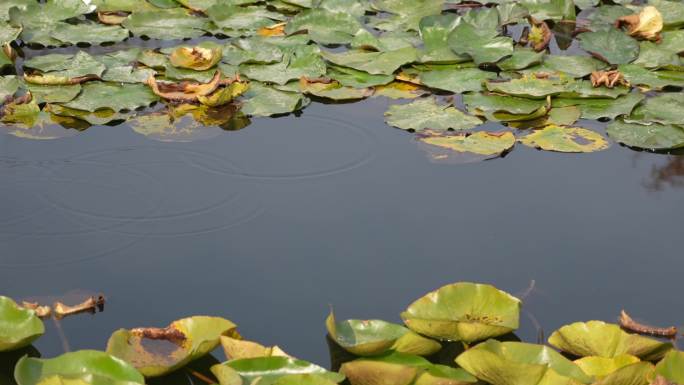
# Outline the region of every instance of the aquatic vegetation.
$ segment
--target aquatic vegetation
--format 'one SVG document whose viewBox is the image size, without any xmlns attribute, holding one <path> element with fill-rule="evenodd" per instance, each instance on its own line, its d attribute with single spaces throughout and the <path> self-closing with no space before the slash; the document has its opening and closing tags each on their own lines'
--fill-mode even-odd
<svg viewBox="0 0 684 385">
<path fill-rule="evenodd" d="M 152 120 L 163 138 L 183 130 L 183 141 L 207 137 L 190 132 L 223 125 L 221 106 L 231 105 L 229 116 L 260 117 L 276 116 L 299 111 L 313 102 L 355 102 L 374 96 L 395 100 L 385 114 L 388 125 L 417 132 L 416 141 L 448 153 L 495 157 L 511 150 L 517 141 L 543 150 L 569 152 L 599 151 L 610 147 L 600 131 L 605 124 L 580 120 L 608 120 L 609 138 L 628 146 L 655 151 L 669 151 L 681 147 L 684 123 L 680 115 L 684 82 L 684 5 L 674 0 L 650 0 L 637 4 L 599 0 L 531 0 L 479 2 L 436 0 L 407 1 L 359 0 L 233 1 L 229 0 L 54 1 L 12 0 L 0 4 L 0 70 L 0 118 L 6 132 L 23 138 L 54 139 L 86 129 L 92 125 L 129 123 L 138 131 L 147 132 L 139 123 Z M 158 112 L 172 109 L 179 103 L 207 106 L 213 119 L 175 120 Z M 444 146 L 443 139 L 426 141 L 422 131 L 460 130 L 463 134 L 448 138 L 459 145 Z M 485 151 L 481 146 L 496 139 L 505 137 L 507 143 Z M 161 40 L 194 39 L 174 46 Z M 509 135 L 498 136 L 502 129 L 517 139 L 511 147 Z M 155 39 L 141 47 L 134 47 L 142 39 Z M 97 45 L 111 45 L 104 51 L 87 47 Z M 34 51 L 23 59 L 25 46 Z M 107 111 L 112 118 L 103 120 L 101 111 Z M 52 49 L 68 47 L 62 54 Z"/>
<path fill-rule="evenodd" d="M 480 383 L 495 385 L 645 385 L 684 384 L 684 353 L 674 349 L 673 344 L 637 334 L 669 329 L 644 326 L 634 333 L 621 329 L 619 325 L 596 320 L 569 324 L 554 332 L 549 339 L 551 346 L 521 342 L 512 333 L 517 329 L 521 303 L 517 298 L 490 285 L 458 281 L 428 293 L 410 305 L 401 315 L 407 327 L 378 319 L 337 321 L 332 310 L 325 321 L 334 370 L 291 356 L 278 346 L 267 346 L 243 339 L 232 322 L 220 317 L 196 316 L 178 320 L 163 328 L 151 327 L 118 330 L 109 338 L 106 351 L 82 350 L 47 359 L 17 356 L 14 374 L 17 385 L 73 384 L 77 385 L 100 384 L 123 385 L 142 384 L 149 380 L 176 383 L 169 377 L 159 377 L 180 372 L 209 384 L 232 385 L 333 385 L 346 380 L 352 385 L 462 385 Z M 0 342 L 5 343 L 4 350 L 16 351 L 42 334 L 42 323 L 33 312 L 40 304 L 25 302 L 21 307 L 6 297 L 0 297 L 12 311 L 0 311 Z M 26 328 L 26 316 L 38 324 L 40 331 L 8 346 L 5 331 Z M 221 344 L 227 360 L 221 363 L 210 354 Z M 87 306 L 82 304 L 71 307 L 77 309 Z"/>
<path fill-rule="evenodd" d="M 34 310 L 21 307 L 8 297 L 0 296 L 0 352 L 18 349 L 29 345 L 43 334 L 45 330 L 43 323 L 37 316 Z"/>
</svg>

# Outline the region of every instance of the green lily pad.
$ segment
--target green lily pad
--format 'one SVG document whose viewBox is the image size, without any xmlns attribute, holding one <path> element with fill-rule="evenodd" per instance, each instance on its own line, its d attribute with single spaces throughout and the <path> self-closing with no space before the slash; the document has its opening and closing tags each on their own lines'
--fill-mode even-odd
<svg viewBox="0 0 684 385">
<path fill-rule="evenodd" d="M 629 354 L 645 360 L 652 360 L 660 358 L 673 346 L 669 343 L 665 343 L 649 338 L 623 331 L 619 325 L 606 323 L 601 321 L 591 321 L 587 322 L 579 322 L 564 326 L 557 330 L 549 337 L 548 342 L 553 346 L 565 352 L 580 356 L 588 356 L 613 357 L 624 354 Z"/>
<path fill-rule="evenodd" d="M 240 39 L 233 41 L 225 46 L 223 50 L 223 61 L 228 64 L 237 65 L 245 63 L 258 63 L 267 64 L 280 62 L 283 56 L 283 47 L 271 43 L 272 39 L 257 36 L 246 39 Z"/>
<path fill-rule="evenodd" d="M 572 0 L 521 0 L 520 4 L 528 10 L 531 16 L 538 20 L 546 20 L 548 19 L 557 21 L 560 20 L 575 20 L 575 5 Z"/>
<path fill-rule="evenodd" d="M 70 108 L 93 112 L 100 109 L 111 109 L 116 111 L 127 110 L 133 110 L 140 107 L 146 107 L 159 100 L 157 96 L 146 85 L 138 84 L 120 84 L 100 82 L 91 82 L 82 86 L 82 92 L 74 99 L 63 105 Z"/>
<path fill-rule="evenodd" d="M 71 85 L 45 85 L 27 84 L 28 89 L 37 103 L 65 103 L 74 99 L 81 91 L 81 87 L 79 84 Z"/>
<path fill-rule="evenodd" d="M 106 82 L 123 83 L 146 83 L 149 78 L 154 76 L 158 73 L 154 70 L 149 68 L 136 68 L 132 66 L 119 66 L 117 67 L 111 67 L 106 70 L 102 76 L 102 80 Z"/>
<path fill-rule="evenodd" d="M 548 125 L 525 136 L 518 140 L 529 147 L 537 148 L 548 151 L 564 152 L 575 153 L 600 151 L 609 148 L 609 143 L 600 134 L 588 129 L 576 127 L 564 127 L 553 125 Z"/>
<path fill-rule="evenodd" d="M 344 376 L 338 373 L 330 372 L 319 366 L 308 362 L 289 357 L 272 356 L 268 357 L 249 358 L 233 360 L 212 366 L 211 370 L 218 380 L 221 385 L 250 384 L 256 384 L 255 380 L 258 379 L 258 385 L 270 385 L 275 383 L 280 379 L 288 375 L 297 374 L 314 374 L 322 377 L 334 383 L 338 383 L 344 380 Z M 238 383 L 236 379 L 243 381 Z"/>
<path fill-rule="evenodd" d="M 493 81 L 486 82 L 486 87 L 489 91 L 527 98 L 542 99 L 549 95 L 556 95 L 566 91 L 568 89 L 565 82 L 551 79 L 542 79 L 532 76 L 526 76 L 519 79 L 513 79 L 505 82 Z"/>
<path fill-rule="evenodd" d="M 623 354 L 611 358 L 596 356 L 588 356 L 574 361 L 586 374 L 594 377 L 600 379 L 612 373 L 625 366 L 640 362 L 640 358 L 627 354 Z"/>
<path fill-rule="evenodd" d="M 599 59 L 610 64 L 626 64 L 632 62 L 638 57 L 639 51 L 639 45 L 636 40 L 619 30 L 614 28 L 603 31 L 582 33 L 579 37 L 581 47 Z"/>
<path fill-rule="evenodd" d="M 542 111 L 542 115 L 546 115 L 546 101 L 542 99 L 532 99 L 509 96 L 504 96 L 492 94 L 474 93 L 463 94 L 463 101 L 469 112 L 481 116 L 485 116 L 489 119 L 507 121 L 528 120 L 538 117 L 538 111 Z"/>
<path fill-rule="evenodd" d="M 303 93 L 316 96 L 321 98 L 339 101 L 350 101 L 363 99 L 369 96 L 373 93 L 373 89 L 368 89 L 348 87 L 343 86 L 337 82 L 321 82 L 309 81 L 304 78 L 300 82 L 300 89 Z"/>
<path fill-rule="evenodd" d="M 684 109 L 681 108 L 684 104 L 684 93 L 666 93 L 654 97 L 648 98 L 634 109 L 632 113 L 626 121 L 636 123 L 648 124 L 653 123 L 684 125 Z"/>
<path fill-rule="evenodd" d="M 19 307 L 13 300 L 7 297 L 0 296 L 0 352 L 18 349 L 29 345 L 45 332 L 43 322 L 35 315 L 34 311 Z"/>
<path fill-rule="evenodd" d="M 182 8 L 172 8 L 170 9 L 160 9 L 152 11 L 148 11 L 134 12 L 123 22 L 123 26 L 138 36 L 145 36 L 156 39 L 171 39 L 194 38 L 203 35 L 209 26 L 209 19 L 194 16 L 188 11 Z"/>
<path fill-rule="evenodd" d="M 419 28 L 419 23 L 424 17 L 439 14 L 445 1 L 443 0 L 373 0 L 370 4 L 373 9 L 391 14 L 389 17 L 385 17 L 379 18 L 370 24 L 379 29 L 389 31 L 397 30 L 410 31 L 410 30 L 417 31 Z"/>
<path fill-rule="evenodd" d="M 464 385 L 474 383 L 478 380 L 463 369 L 433 364 L 419 356 L 394 352 L 378 357 L 366 357 L 343 364 L 340 371 L 347 377 L 351 385 L 381 385 L 385 384 L 400 385 L 435 385 L 439 384 L 446 385 Z"/>
<path fill-rule="evenodd" d="M 21 83 L 17 77 L 12 75 L 6 76 L 0 76 L 0 100 L 4 100 L 8 97 L 10 97 L 14 95 L 20 87 Z"/>
<path fill-rule="evenodd" d="M 71 79 L 90 75 L 99 77 L 105 72 L 106 66 L 100 62 L 94 57 L 83 51 L 80 51 L 74 55 L 51 54 L 35 57 L 25 61 L 22 65 L 26 68 L 31 68 L 40 71 L 43 78 L 62 79 L 65 83 Z M 38 82 L 41 77 L 37 77 L 38 80 L 32 80 L 33 77 L 25 76 L 26 81 Z"/>
<path fill-rule="evenodd" d="M 50 35 L 63 43 L 76 44 L 80 43 L 99 44 L 112 42 L 121 42 L 129 37 L 129 32 L 125 29 L 118 26 L 108 26 L 95 23 L 82 23 L 78 24 L 58 23 Z"/>
<path fill-rule="evenodd" d="M 394 75 L 373 75 L 363 71 L 356 70 L 351 68 L 332 65 L 329 65 L 326 76 L 337 81 L 344 86 L 347 86 L 357 88 L 364 88 L 387 84 L 392 82 L 394 79 Z"/>
<path fill-rule="evenodd" d="M 351 42 L 354 37 L 363 27 L 356 17 L 346 12 L 332 12 L 328 10 L 318 8 L 305 11 L 298 14 L 288 22 L 285 28 L 285 33 L 290 34 L 302 31 L 306 31 L 312 40 L 320 44 L 347 44 Z"/>
<path fill-rule="evenodd" d="M 654 150 L 662 150 L 675 149 L 684 147 L 684 128 L 679 126 L 656 124 L 645 125 L 634 123 L 626 123 L 622 120 L 618 120 L 607 125 L 607 132 L 611 139 L 628 146 L 633 147 Z"/>
<path fill-rule="evenodd" d="M 371 356 L 385 353 L 390 350 L 417 355 L 430 355 L 440 350 L 441 346 L 438 342 L 421 336 L 400 325 L 391 323 L 381 320 L 348 320 L 337 322 L 332 311 L 326 320 L 326 325 L 329 335 L 336 343 L 349 352 L 361 356 Z"/>
<path fill-rule="evenodd" d="M 317 374 L 291 374 L 278 378 L 274 383 L 274 385 L 333 385 L 337 382 L 332 381 L 325 377 Z"/>
<path fill-rule="evenodd" d="M 573 124 L 580 118 L 581 114 L 581 110 L 576 106 L 567 106 L 563 107 L 554 107 L 549 110 L 547 119 L 546 123 L 561 126 L 568 126 Z"/>
<path fill-rule="evenodd" d="M 484 89 L 484 81 L 494 79 L 497 77 L 496 73 L 484 71 L 476 68 L 464 68 L 460 69 L 435 70 L 426 72 L 421 72 L 419 75 L 420 82 L 427 87 L 458 93 L 470 91 L 478 91 Z"/>
<path fill-rule="evenodd" d="M 169 373 L 210 352 L 218 346 L 220 336 L 235 333 L 236 325 L 226 319 L 218 317 L 196 316 L 175 321 L 166 328 L 178 334 L 183 338 L 175 339 L 167 339 L 163 341 L 166 346 L 159 351 L 151 351 L 145 343 L 150 341 L 134 329 L 132 330 L 120 329 L 112 334 L 107 344 L 107 352 L 132 364 L 146 377 L 155 377 Z"/>
<path fill-rule="evenodd" d="M 245 114 L 253 116 L 269 116 L 290 113 L 301 109 L 310 103 L 310 100 L 298 92 L 291 92 L 278 90 L 258 83 L 252 82 L 249 90 L 245 95 L 246 98 L 243 103 L 242 110 Z"/>
<path fill-rule="evenodd" d="M 456 359 L 456 363 L 480 379 L 494 385 L 525 385 L 560 384 L 574 385 L 591 383 L 592 378 L 586 374 L 575 364 L 547 346 L 516 342 L 501 342 L 494 340 L 490 340 L 481 343 L 459 355 Z"/>
<path fill-rule="evenodd" d="M 260 28 L 269 26 L 286 19 L 282 14 L 270 11 L 265 7 L 261 6 L 248 6 L 244 7 L 230 4 L 225 2 L 219 2 L 208 8 L 205 12 L 212 22 L 226 34 L 230 35 L 234 31 L 255 31 Z"/>
<path fill-rule="evenodd" d="M 448 37 L 452 30 L 459 24 L 461 20 L 459 16 L 454 14 L 439 15 L 429 16 L 422 19 L 419 26 L 421 36 L 424 43 L 423 52 L 420 57 L 420 61 L 426 63 L 457 63 L 470 60 L 470 56 L 465 54 L 459 55 L 450 49 L 448 45 Z"/>
<path fill-rule="evenodd" d="M 684 73 L 677 71 L 668 71 L 664 70 L 652 71 L 635 64 L 619 65 L 619 70 L 627 81 L 632 85 L 646 87 L 655 90 L 659 90 L 667 86 L 684 87 Z"/>
<path fill-rule="evenodd" d="M 513 41 L 510 37 L 504 36 L 500 36 L 497 30 L 479 28 L 479 26 L 464 22 L 455 27 L 451 32 L 448 39 L 449 46 L 456 54 L 467 54 L 477 63 L 491 63 L 496 62 L 507 56 L 512 55 L 514 51 L 513 46 Z"/>
<path fill-rule="evenodd" d="M 326 71 L 326 67 L 325 62 L 319 57 L 319 49 L 315 46 L 306 45 L 292 48 L 285 48 L 283 57 L 281 62 L 274 64 L 244 64 L 240 65 L 240 72 L 249 78 L 257 81 L 274 83 L 283 85 L 292 80 L 298 79 L 302 77 L 315 78 L 324 75 Z"/>
<path fill-rule="evenodd" d="M 427 93 L 425 89 L 411 83 L 396 81 L 388 84 L 376 86 L 373 95 L 374 97 L 383 96 L 392 99 L 415 99 Z"/>
<path fill-rule="evenodd" d="M 519 322 L 520 300 L 490 285 L 465 282 L 461 282 L 444 286 L 426 295 L 412 303 L 400 316 L 411 330 L 427 336 L 443 340 L 464 341 L 468 343 L 506 334 L 518 328 Z"/>
<path fill-rule="evenodd" d="M 454 133 L 445 134 L 441 133 L 435 133 L 420 137 L 418 141 L 434 146 L 447 149 L 461 153 L 470 153 L 488 156 L 498 156 L 512 148 L 515 144 L 516 140 L 513 134 L 509 132 L 492 133 L 480 131 L 472 134 Z"/>
<path fill-rule="evenodd" d="M 597 70 L 605 68 L 606 64 L 592 57 L 586 56 L 574 56 L 546 55 L 541 65 L 529 68 L 522 73 L 541 74 L 565 74 L 575 78 L 581 78 L 586 76 Z"/>
<path fill-rule="evenodd" d="M 500 61 L 497 65 L 501 70 L 506 71 L 521 70 L 537 64 L 541 64 L 544 57 L 544 52 L 537 52 L 529 48 L 516 48 L 511 56 Z M 537 68 L 538 66 L 532 67 Z"/>
<path fill-rule="evenodd" d="M 607 118 L 614 119 L 621 115 L 629 115 L 637 104 L 641 102 L 646 97 L 640 93 L 631 93 L 614 99 L 602 98 L 553 98 L 551 102 L 553 108 L 560 107 L 575 106 L 579 108 L 581 112 L 581 117 L 585 119 L 594 119 Z"/>
<path fill-rule="evenodd" d="M 395 50 L 380 52 L 371 52 L 359 50 L 352 50 L 339 53 L 335 53 L 323 51 L 322 56 L 327 60 L 340 66 L 348 67 L 375 75 L 391 75 L 401 66 L 415 61 L 418 57 L 418 51 L 412 47 L 407 47 Z"/>
<path fill-rule="evenodd" d="M 385 113 L 385 119 L 388 124 L 401 129 L 419 131 L 424 129 L 441 130 L 453 129 L 456 130 L 464 130 L 473 128 L 483 123 L 480 119 L 466 114 L 452 106 L 448 105 L 440 105 L 434 97 L 414 101 L 408 104 L 398 105 L 392 105 Z"/>
<path fill-rule="evenodd" d="M 50 359 L 43 359 L 24 357 L 17 364 L 15 370 L 15 378 L 18 385 L 59 384 L 95 384 L 110 385 L 123 384 L 130 385 L 137 384 L 141 385 L 145 383 L 144 378 L 134 367 L 122 360 L 103 352 L 91 350 L 82 350 L 76 352 L 66 353 L 58 357 Z"/>
<path fill-rule="evenodd" d="M 656 375 L 662 376 L 667 380 L 674 383 L 680 384 L 684 384 L 684 352 L 680 351 L 674 351 L 674 350 L 667 353 L 660 362 L 657 363 L 655 370 Z"/>
</svg>

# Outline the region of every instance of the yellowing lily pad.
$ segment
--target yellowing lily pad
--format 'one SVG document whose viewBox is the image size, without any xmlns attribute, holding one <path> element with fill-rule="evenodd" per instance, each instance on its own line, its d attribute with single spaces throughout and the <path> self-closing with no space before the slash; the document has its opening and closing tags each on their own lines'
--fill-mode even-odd
<svg viewBox="0 0 684 385">
<path fill-rule="evenodd" d="M 593 131 L 584 128 L 574 127 L 562 127 L 554 125 L 549 125 L 541 129 L 536 130 L 518 140 L 529 147 L 539 148 L 547 151 L 568 152 L 591 152 L 600 151 L 608 148 L 609 144 L 601 135 Z"/>
<path fill-rule="evenodd" d="M 653 360 L 661 357 L 672 348 L 672 344 L 662 342 L 635 334 L 631 334 L 622 330 L 619 325 L 607 323 L 600 321 L 589 321 L 587 322 L 579 322 L 564 326 L 557 330 L 549 337 L 548 342 L 553 346 L 565 352 L 582 357 L 587 356 L 614 357 L 625 354 L 636 356 L 644 360 Z"/>
<path fill-rule="evenodd" d="M 221 46 L 210 42 L 191 47 L 185 46 L 176 48 L 171 54 L 169 58 L 172 66 L 200 71 L 207 70 L 215 66 L 222 59 L 222 50 Z"/>
<path fill-rule="evenodd" d="M 420 137 L 419 140 L 424 143 L 434 146 L 445 148 L 458 152 L 465 152 L 488 156 L 497 156 L 511 149 L 514 145 L 516 140 L 514 136 L 511 132 L 492 133 L 483 131 L 479 131 L 471 134 L 455 133 L 444 134 L 436 133 Z"/>
<path fill-rule="evenodd" d="M 519 322 L 520 300 L 505 292 L 490 285 L 465 282 L 461 282 L 444 286 L 428 294 L 412 303 L 401 315 L 405 323 L 411 330 L 424 335 L 442 340 L 463 341 L 468 343 L 506 334 L 518 328 Z"/>
<path fill-rule="evenodd" d="M 625 366 L 640 362 L 639 358 L 628 354 L 624 354 L 613 357 L 587 356 L 574 361 L 586 374 L 600 379 L 612 373 Z"/>
<path fill-rule="evenodd" d="M 220 342 L 224 350 L 224 352 L 228 360 L 232 360 L 249 358 L 268 357 L 275 356 L 288 357 L 290 356 L 277 346 L 267 347 L 255 342 L 227 336 L 220 336 Z"/>
</svg>

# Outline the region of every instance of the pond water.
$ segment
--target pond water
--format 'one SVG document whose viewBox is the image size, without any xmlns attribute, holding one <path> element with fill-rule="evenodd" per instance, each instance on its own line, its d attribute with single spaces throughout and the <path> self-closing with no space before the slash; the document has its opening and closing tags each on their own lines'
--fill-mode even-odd
<svg viewBox="0 0 684 385">
<path fill-rule="evenodd" d="M 393 321 L 411 301 L 444 284 L 459 281 L 486 281 L 514 294 L 527 292 L 519 337 L 534 341 L 540 327 L 547 333 L 568 322 L 591 319 L 615 320 L 622 308 L 655 324 L 682 323 L 671 310 L 683 308 L 684 301 L 676 292 L 684 267 L 679 244 L 684 203 L 684 158 L 629 150 L 614 144 L 610 150 L 587 154 L 559 154 L 518 146 L 503 159 L 460 164 L 433 162 L 412 135 L 384 124 L 382 115 L 390 102 L 380 97 L 349 105 L 312 104 L 298 116 L 256 119 L 239 132 L 206 129 L 187 142 L 159 142 L 134 132 L 125 124 L 116 127 L 98 126 L 61 140 L 37 141 L 2 135 L 0 141 L 0 293 L 16 298 L 76 298 L 81 293 L 103 292 L 109 298 L 104 313 L 71 317 L 60 324 L 70 349 L 103 349 L 111 332 L 120 327 L 161 326 L 186 315 L 205 314 L 224 316 L 236 322 L 245 338 L 280 345 L 293 355 L 325 365 L 328 360 L 324 321 L 331 304 L 341 318 L 381 318 Z M 46 322 L 48 332 L 34 344 L 44 357 L 62 353 L 60 333 L 53 322 Z"/>
</svg>

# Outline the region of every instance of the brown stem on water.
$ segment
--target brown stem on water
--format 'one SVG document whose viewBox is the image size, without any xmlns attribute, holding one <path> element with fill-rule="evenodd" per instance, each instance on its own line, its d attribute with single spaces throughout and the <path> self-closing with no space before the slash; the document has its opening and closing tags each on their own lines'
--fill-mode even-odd
<svg viewBox="0 0 684 385">
<path fill-rule="evenodd" d="M 206 383 L 210 385 L 217 383 L 214 381 L 208 377 L 194 370 L 190 369 L 186 367 L 185 369 L 192 375 L 196 377 Z"/>
<path fill-rule="evenodd" d="M 55 317 L 58 319 L 62 318 L 66 316 L 80 313 L 85 312 L 90 312 L 94 313 L 98 309 L 102 310 L 105 303 L 105 297 L 102 295 L 98 295 L 97 297 L 93 296 L 90 297 L 83 302 L 74 306 L 69 306 L 59 302 L 54 303 L 54 309 Z"/>
<path fill-rule="evenodd" d="M 186 337 L 184 333 L 177 329 L 171 326 L 164 328 L 148 327 L 150 328 L 139 328 L 131 329 L 131 334 L 139 337 L 154 340 L 164 340 L 179 344 L 185 341 Z"/>
<path fill-rule="evenodd" d="M 678 332 L 677 328 L 673 326 L 669 327 L 655 327 L 642 324 L 635 321 L 622 309 L 619 321 L 621 327 L 626 330 L 640 334 L 650 335 L 653 336 L 667 338 L 676 338 Z"/>
<path fill-rule="evenodd" d="M 31 302 L 23 301 L 22 303 L 22 307 L 33 310 L 37 316 L 41 318 L 45 318 L 50 316 L 52 312 L 52 310 L 50 306 L 41 306 L 39 303 L 35 302 Z"/>
</svg>

